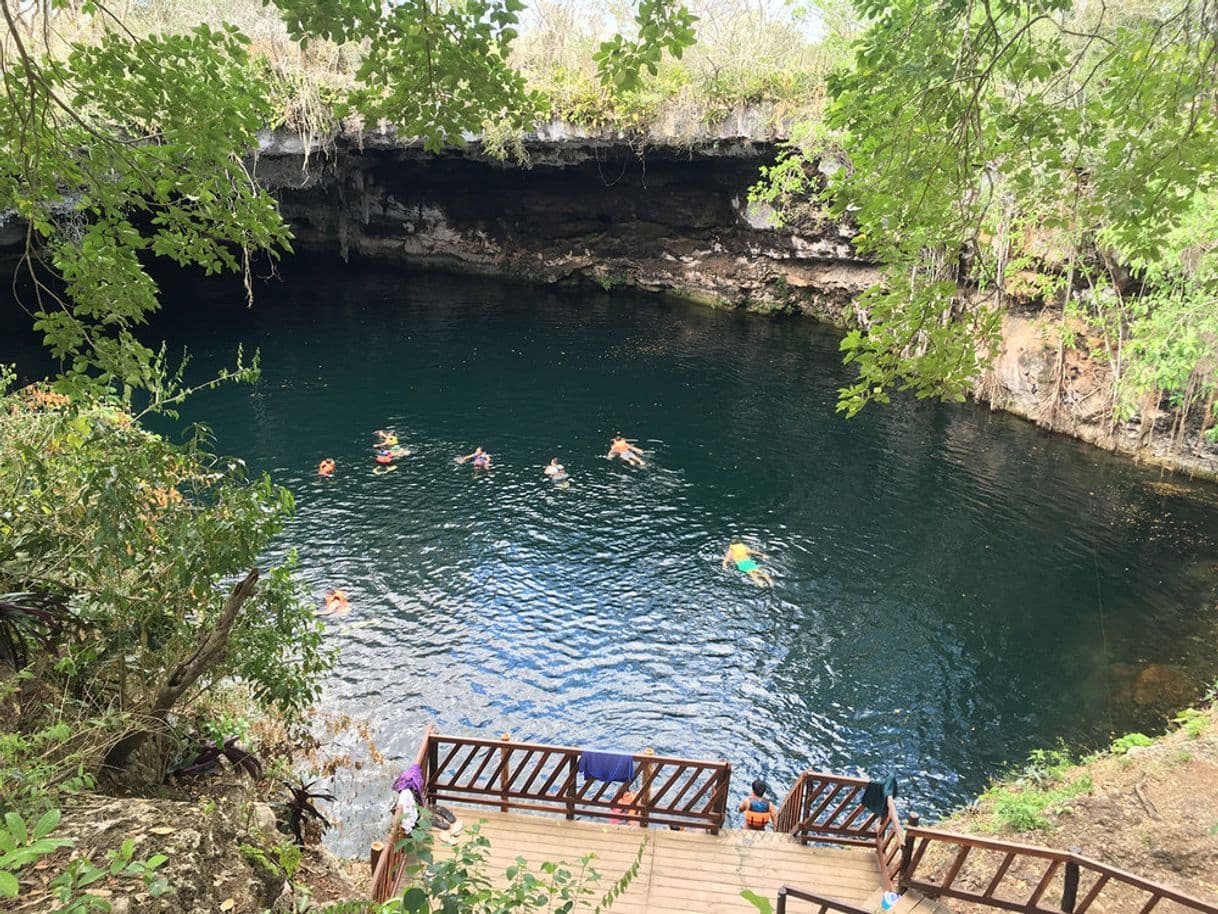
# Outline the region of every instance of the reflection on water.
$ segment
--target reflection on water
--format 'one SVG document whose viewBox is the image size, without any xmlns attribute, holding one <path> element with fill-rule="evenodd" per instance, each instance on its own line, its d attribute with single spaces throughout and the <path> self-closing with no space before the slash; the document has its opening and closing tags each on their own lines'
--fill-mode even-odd
<svg viewBox="0 0 1218 914">
<path fill-rule="evenodd" d="M 191 410 L 215 429 L 221 449 L 244 456 L 296 491 L 299 510 L 278 548 L 299 547 L 303 573 L 318 592 L 344 587 L 354 610 L 330 629 L 344 657 L 325 694 L 330 706 L 371 715 L 378 744 L 390 755 L 409 756 L 427 719 L 455 731 L 733 760 L 741 784 L 762 773 L 782 792 L 804 766 L 905 776 L 904 799 L 925 813 L 966 801 L 1004 764 L 1059 739 L 1092 745 L 1131 728 L 1151 728 L 1213 674 L 1216 504 L 1211 490 L 1177 482 L 983 409 L 902 403 L 846 421 L 834 414 L 835 390 L 844 380 L 833 335 L 809 323 L 724 314 L 641 296 L 564 293 L 509 283 L 342 268 L 307 274 L 288 265 L 285 284 L 265 287 L 251 313 L 234 306 L 240 290 L 219 287 L 169 289 L 179 319 L 158 328 L 205 364 L 229 358 L 238 341 L 263 349 L 262 381 L 199 396 Z M 342 850 L 357 850 L 379 823 L 392 770 L 366 770 L 344 795 Z M 719 564 L 733 537 L 765 550 L 778 586 L 761 591 Z M 372 475 L 371 432 L 391 425 L 414 451 L 395 474 Z M 620 430 L 651 451 L 651 468 L 639 472 L 603 458 L 611 435 Z M 451 461 L 481 443 L 496 457 L 489 476 Z M 553 455 L 568 467 L 572 486 L 559 491 L 540 472 Z M 319 480 L 314 469 L 324 455 L 338 460 L 337 476 Z"/>
</svg>

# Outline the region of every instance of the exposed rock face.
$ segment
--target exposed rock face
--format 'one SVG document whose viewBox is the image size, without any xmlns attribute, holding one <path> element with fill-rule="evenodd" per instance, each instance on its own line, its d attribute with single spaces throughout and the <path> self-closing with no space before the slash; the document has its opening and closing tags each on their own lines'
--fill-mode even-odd
<svg viewBox="0 0 1218 914">
<path fill-rule="evenodd" d="M 765 207 L 748 204 L 748 190 L 777 149 L 773 143 L 739 136 L 653 141 L 644 148 L 625 138 L 579 136 L 550 129 L 526 142 L 527 165 L 494 160 L 478 144 L 433 155 L 412 144 L 373 134 L 337 139 L 327 154 L 310 154 L 298 136 L 266 133 L 257 163 L 258 178 L 277 193 L 300 249 L 552 282 L 584 281 L 673 293 L 715 306 L 804 314 L 842 326 L 854 322 L 856 297 L 881 278 L 878 270 L 854 253 L 849 227 L 814 214 L 780 228 Z M 1173 435 L 1173 415 L 1148 403 L 1134 422 L 1112 423 L 1112 378 L 1102 354 L 1057 347 L 1060 314 L 1050 309 L 1042 313 L 1010 313 L 1004 322 L 1004 344 L 992 371 L 979 381 L 977 398 L 1061 433 L 1174 468 L 1218 477 L 1218 449 L 1191 427 Z"/>
<path fill-rule="evenodd" d="M 579 139 L 531 142 L 528 166 L 499 162 L 482 154 L 477 147 L 435 155 L 368 137 L 362 146 L 340 145 L 332 156 L 311 156 L 306 169 L 302 146 L 278 134 L 268 138 L 256 166 L 259 179 L 276 190 L 300 247 L 554 282 L 575 279 L 675 293 L 717 305 L 798 312 L 839 323 L 854 297 L 877 280 L 877 271 L 854 254 L 848 228 L 828 220 L 810 221 L 787 229 L 776 229 L 771 213 L 748 204 L 748 189 L 758 178 L 758 165 L 773 158 L 774 145 L 741 139 L 705 141 L 691 146 L 634 147 L 627 141 L 603 142 Z"/>
<path fill-rule="evenodd" d="M 1197 420 L 1178 426 L 1176 413 L 1158 403 L 1144 402 L 1136 415 L 1123 422 L 1113 422 L 1113 377 L 1101 345 L 1090 345 L 1082 332 L 1076 348 L 1060 348 L 1060 311 L 1050 309 L 1034 314 L 1009 313 L 1004 317 L 1002 348 L 992 368 L 982 380 L 977 391 L 978 398 L 991 404 L 993 408 L 1006 410 L 1029 419 L 1051 430 L 1075 437 L 1106 449 L 1132 454 L 1139 460 L 1218 479 L 1218 446 L 1206 438 Z"/>
</svg>

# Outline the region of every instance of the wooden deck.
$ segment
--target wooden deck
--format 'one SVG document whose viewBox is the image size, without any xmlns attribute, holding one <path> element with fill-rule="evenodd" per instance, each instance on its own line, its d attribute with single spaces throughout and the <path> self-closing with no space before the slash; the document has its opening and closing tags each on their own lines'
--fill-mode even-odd
<svg viewBox="0 0 1218 914">
<path fill-rule="evenodd" d="M 780 886 L 787 884 L 815 891 L 854 905 L 872 908 L 882 888 L 875 852 L 802 846 L 787 835 L 727 830 L 716 836 L 701 832 L 643 829 L 517 813 L 505 813 L 451 805 L 464 827 L 481 821 L 481 833 L 490 840 L 490 872 L 502 882 L 504 870 L 522 856 L 537 873 L 537 866 L 546 861 L 575 863 L 585 853 L 596 853 L 595 867 L 601 874 L 598 892 L 606 891 L 632 862 L 644 837 L 648 840 L 638 875 L 628 890 L 612 907 L 612 914 L 747 914 L 756 910 L 739 895 L 746 888 L 773 900 Z M 438 857 L 448 845 L 442 839 L 435 844 Z M 792 913 L 801 911 L 799 903 L 791 903 Z"/>
</svg>

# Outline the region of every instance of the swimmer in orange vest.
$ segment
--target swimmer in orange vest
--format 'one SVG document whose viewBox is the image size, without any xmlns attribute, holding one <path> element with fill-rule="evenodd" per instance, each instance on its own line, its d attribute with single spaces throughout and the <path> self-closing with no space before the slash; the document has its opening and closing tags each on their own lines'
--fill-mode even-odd
<svg viewBox="0 0 1218 914">
<path fill-rule="evenodd" d="M 738 811 L 745 813 L 745 823 L 747 829 L 764 831 L 767 824 L 777 825 L 777 812 L 773 803 L 766 796 L 768 788 L 764 781 L 756 780 L 751 784 L 752 794 L 738 805 Z"/>
</svg>

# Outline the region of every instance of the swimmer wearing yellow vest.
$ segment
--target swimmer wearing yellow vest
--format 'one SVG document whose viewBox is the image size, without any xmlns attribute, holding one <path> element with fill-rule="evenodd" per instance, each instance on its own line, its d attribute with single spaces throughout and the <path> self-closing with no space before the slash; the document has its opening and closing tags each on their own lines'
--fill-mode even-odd
<svg viewBox="0 0 1218 914">
<path fill-rule="evenodd" d="M 762 587 L 773 586 L 774 582 L 771 576 L 759 567 L 753 556 L 766 560 L 768 556 L 739 542 L 733 542 L 729 546 L 722 560 L 722 567 L 727 570 L 729 563 L 734 564 L 737 570 L 748 577 L 755 584 Z"/>
<path fill-rule="evenodd" d="M 374 433 L 378 436 L 378 440 L 374 446 L 379 449 L 395 447 L 400 442 L 394 431 L 378 430 Z"/>
</svg>

